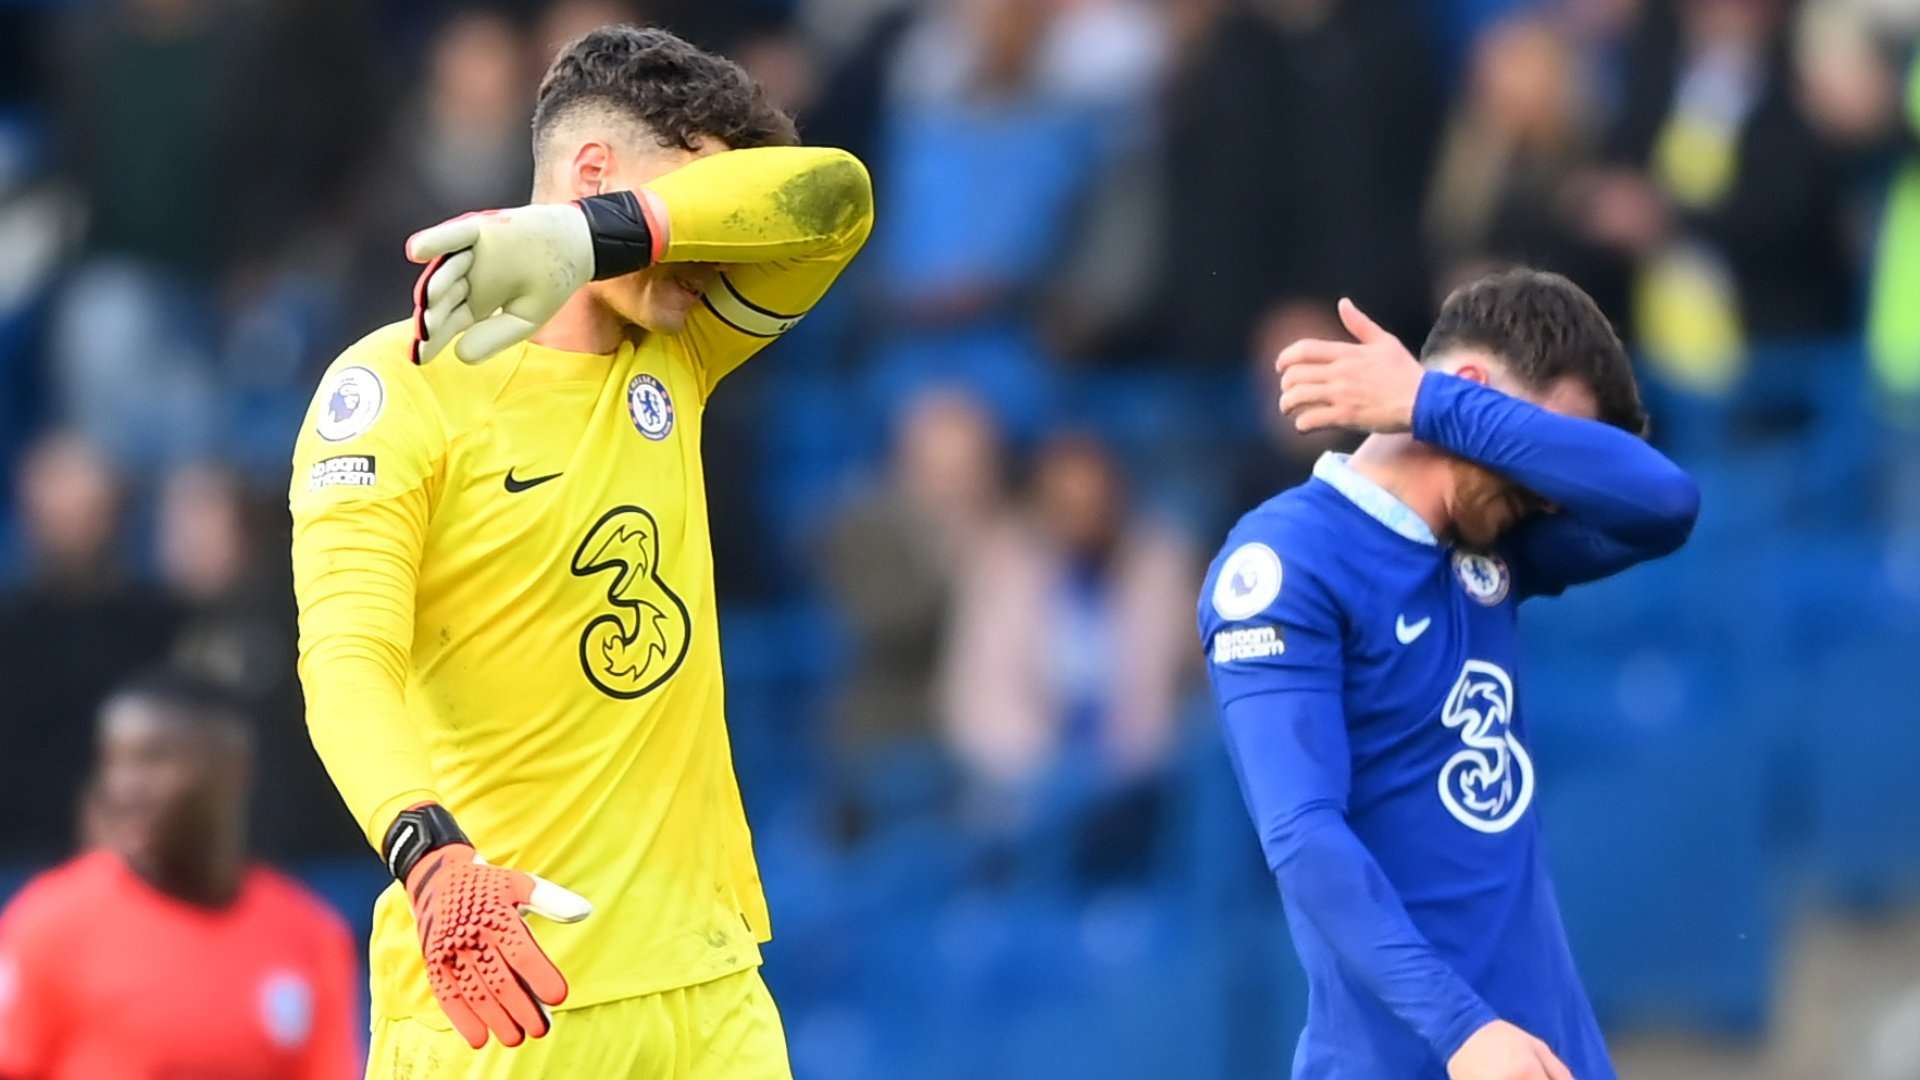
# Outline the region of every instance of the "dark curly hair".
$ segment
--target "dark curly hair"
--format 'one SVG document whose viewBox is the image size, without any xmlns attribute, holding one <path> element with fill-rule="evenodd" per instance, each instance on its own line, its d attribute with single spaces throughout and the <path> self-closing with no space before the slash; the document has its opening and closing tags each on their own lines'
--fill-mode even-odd
<svg viewBox="0 0 1920 1080">
<path fill-rule="evenodd" d="M 1420 353 L 1423 362 L 1464 347 L 1484 350 L 1501 359 L 1524 387 L 1541 392 L 1568 375 L 1582 380 L 1594 392 L 1599 420 L 1641 436 L 1649 427 L 1628 353 L 1608 319 L 1586 292 L 1563 275 L 1517 267 L 1489 275 L 1457 288 L 1447 299 Z"/>
<path fill-rule="evenodd" d="M 662 147 L 692 150 L 701 137 L 716 138 L 735 149 L 774 145 L 796 145 L 799 140 L 793 119 L 768 101 L 764 92 L 736 62 L 704 51 L 665 29 L 622 24 L 597 28 L 571 42 L 559 52 L 540 82 L 532 124 L 534 151 L 539 158 L 543 141 L 556 122 L 583 109 L 602 108 L 643 124 Z"/>
</svg>

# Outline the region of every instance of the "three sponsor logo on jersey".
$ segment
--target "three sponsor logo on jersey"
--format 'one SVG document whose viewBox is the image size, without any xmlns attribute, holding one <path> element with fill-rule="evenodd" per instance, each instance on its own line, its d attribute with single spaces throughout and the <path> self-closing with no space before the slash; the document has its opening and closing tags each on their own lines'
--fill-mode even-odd
<svg viewBox="0 0 1920 1080">
<path fill-rule="evenodd" d="M 570 561 L 570 572 L 577 578 L 599 578 L 605 585 L 605 605 L 583 628 L 577 651 L 584 676 L 599 692 L 624 701 L 640 697 L 663 685 L 679 668 L 691 647 L 691 616 L 683 599 L 658 575 L 663 555 L 661 530 L 653 515 L 642 507 L 627 505 L 610 509 L 588 528 Z"/>
<path fill-rule="evenodd" d="M 1512 679 L 1502 667 L 1489 661 L 1468 658 L 1445 700 L 1439 718 L 1445 727 L 1456 732 L 1463 746 L 1444 763 L 1437 778 L 1440 799 L 1453 818 L 1475 831 L 1491 834 L 1503 832 L 1512 827 L 1529 808 L 1534 788 L 1534 770 L 1528 752 L 1513 730 L 1515 697 Z"/>
</svg>

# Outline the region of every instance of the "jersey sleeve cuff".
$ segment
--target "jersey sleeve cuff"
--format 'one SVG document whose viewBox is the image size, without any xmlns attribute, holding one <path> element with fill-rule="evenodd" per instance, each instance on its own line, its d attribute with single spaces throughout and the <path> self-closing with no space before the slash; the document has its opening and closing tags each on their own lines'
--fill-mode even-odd
<svg viewBox="0 0 1920 1080">
<path fill-rule="evenodd" d="M 388 828 L 403 811 L 423 803 L 445 804 L 445 800 L 436 792 L 427 788 L 412 788 L 378 802 L 360 823 L 364 834 L 376 852 L 382 852 Z"/>
<path fill-rule="evenodd" d="M 632 191 L 583 197 L 575 201 L 586 221 L 593 255 L 592 280 L 598 281 L 631 273 L 657 262 L 661 249 L 660 236 L 641 196 Z"/>
<path fill-rule="evenodd" d="M 1422 377 L 1418 387 L 1412 413 L 1411 432 L 1418 441 L 1444 446 L 1442 420 L 1446 411 L 1453 406 L 1463 380 L 1443 372 L 1429 370 Z"/>
<path fill-rule="evenodd" d="M 1429 1041 L 1444 1066 L 1471 1036 L 1483 1027 L 1499 1018 L 1487 1004 L 1462 983 L 1455 987 L 1455 995 L 1462 998 L 1453 1008 L 1453 1017 L 1439 1032 L 1429 1035 Z"/>
</svg>

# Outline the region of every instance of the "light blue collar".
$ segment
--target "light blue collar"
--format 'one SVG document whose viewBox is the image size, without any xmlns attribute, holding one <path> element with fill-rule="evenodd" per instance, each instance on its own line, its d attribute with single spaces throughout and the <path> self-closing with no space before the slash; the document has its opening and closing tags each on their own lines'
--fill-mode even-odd
<svg viewBox="0 0 1920 1080">
<path fill-rule="evenodd" d="M 1328 452 L 1322 454 L 1313 467 L 1313 476 L 1331 486 L 1364 512 L 1403 537 L 1422 544 L 1440 546 L 1428 523 L 1396 496 L 1351 466 L 1348 454 Z"/>
</svg>

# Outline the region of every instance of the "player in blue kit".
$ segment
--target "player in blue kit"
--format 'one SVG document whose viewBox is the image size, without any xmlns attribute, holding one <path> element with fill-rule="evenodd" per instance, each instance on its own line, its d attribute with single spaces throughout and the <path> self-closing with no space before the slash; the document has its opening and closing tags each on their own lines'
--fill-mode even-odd
<svg viewBox="0 0 1920 1080">
<path fill-rule="evenodd" d="M 1675 551 L 1692 531 L 1700 496 L 1689 476 L 1641 439 L 1647 423 L 1626 353 L 1604 316 L 1582 290 L 1560 276 L 1518 269 L 1468 284 L 1448 298 L 1418 360 L 1346 300 L 1340 316 L 1357 343 L 1303 341 L 1281 353 L 1282 409 L 1304 431 L 1340 426 L 1373 433 L 1352 456 L 1325 455 L 1308 482 L 1275 496 L 1240 520 L 1210 569 L 1199 603 L 1199 626 L 1231 756 L 1310 983 L 1309 1016 L 1293 1060 L 1295 1080 L 1606 1080 L 1615 1074 L 1568 948 L 1533 809 L 1536 781 L 1518 676 L 1517 605 Z"/>
</svg>

